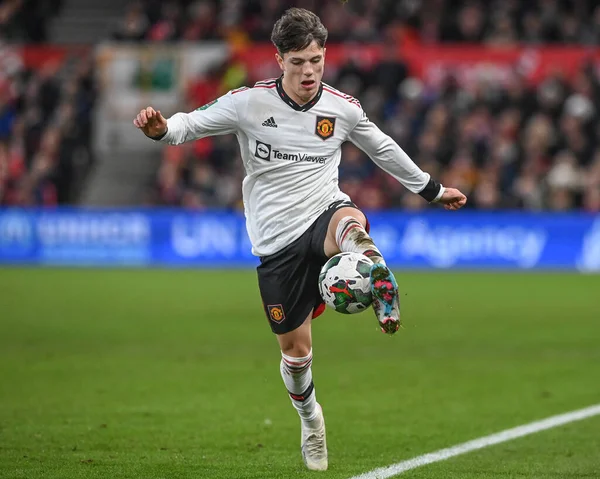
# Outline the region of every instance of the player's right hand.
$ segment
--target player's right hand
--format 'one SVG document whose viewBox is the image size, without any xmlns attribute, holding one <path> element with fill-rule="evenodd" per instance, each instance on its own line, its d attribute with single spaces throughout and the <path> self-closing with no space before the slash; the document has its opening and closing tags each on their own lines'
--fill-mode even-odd
<svg viewBox="0 0 600 479">
<path fill-rule="evenodd" d="M 461 192 L 457 189 L 453 188 L 446 188 L 442 196 L 438 202 L 444 205 L 445 209 L 453 211 L 461 208 L 465 205 L 467 201 L 467 197 Z"/>
<path fill-rule="evenodd" d="M 147 137 L 158 137 L 164 134 L 167 130 L 167 120 L 162 115 L 160 111 L 155 111 L 152 107 L 148 107 L 142 110 L 133 121 L 134 125 L 144 133 Z"/>
</svg>

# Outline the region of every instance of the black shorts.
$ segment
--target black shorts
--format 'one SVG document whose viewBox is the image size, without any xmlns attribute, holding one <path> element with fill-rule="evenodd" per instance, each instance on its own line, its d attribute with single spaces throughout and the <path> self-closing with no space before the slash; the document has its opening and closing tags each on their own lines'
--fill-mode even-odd
<svg viewBox="0 0 600 479">
<path fill-rule="evenodd" d="M 318 289 L 318 277 L 321 269 L 328 259 L 324 251 L 324 245 L 330 221 L 334 213 L 341 208 L 348 207 L 358 208 L 351 201 L 337 201 L 318 217 L 303 235 L 282 250 L 274 254 L 260 258 L 261 264 L 257 267 L 259 287 L 266 315 L 272 330 L 276 334 L 282 334 L 293 331 L 302 325 L 312 310 L 314 319 L 324 311 L 325 307 Z"/>
</svg>

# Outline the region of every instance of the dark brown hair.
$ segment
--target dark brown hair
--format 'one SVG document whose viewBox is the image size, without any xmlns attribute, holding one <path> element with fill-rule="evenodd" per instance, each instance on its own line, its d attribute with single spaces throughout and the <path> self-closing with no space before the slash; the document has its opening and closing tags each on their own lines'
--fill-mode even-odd
<svg viewBox="0 0 600 479">
<path fill-rule="evenodd" d="M 313 40 L 322 48 L 324 47 L 328 36 L 328 32 L 317 15 L 305 9 L 299 8 L 289 8 L 275 24 L 272 32 L 271 39 L 281 56 L 282 55 L 291 51 L 297 51 L 305 49 L 311 44 Z"/>
</svg>

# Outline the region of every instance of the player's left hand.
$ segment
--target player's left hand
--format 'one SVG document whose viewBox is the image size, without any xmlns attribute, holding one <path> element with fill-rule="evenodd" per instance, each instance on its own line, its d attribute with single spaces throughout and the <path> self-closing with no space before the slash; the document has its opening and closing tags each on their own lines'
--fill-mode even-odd
<svg viewBox="0 0 600 479">
<path fill-rule="evenodd" d="M 446 188 L 442 196 L 438 202 L 444 205 L 444 208 L 448 210 L 457 210 L 464 206 L 467 201 L 467 197 L 457 189 L 453 188 Z"/>
</svg>

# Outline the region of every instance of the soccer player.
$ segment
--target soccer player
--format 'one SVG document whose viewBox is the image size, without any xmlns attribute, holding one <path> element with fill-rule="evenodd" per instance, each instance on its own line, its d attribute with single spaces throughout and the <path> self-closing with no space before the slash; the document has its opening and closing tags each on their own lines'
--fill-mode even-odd
<svg viewBox="0 0 600 479">
<path fill-rule="evenodd" d="M 357 252 L 366 255 L 374 262 L 371 273 L 374 312 L 383 332 L 393 335 L 400 326 L 398 285 L 369 234 L 367 218 L 338 187 L 338 173 L 342 144 L 348 140 L 367 153 L 374 162 L 412 192 L 420 195 L 428 202 L 442 203 L 448 210 L 460 209 L 466 202 L 466 196 L 454 188 L 445 188 L 420 169 L 394 141 L 369 120 L 358 101 L 322 82 L 328 32 L 316 15 L 305 9 L 291 8 L 274 25 L 271 38 L 276 48 L 275 57 L 283 73 L 279 78 L 257 82 L 253 87 L 234 90 L 190 113 L 178 113 L 167 119 L 151 107 L 140 110 L 133 124 L 154 141 L 175 145 L 212 135 L 233 134 L 237 137 L 246 174 L 243 184 L 243 197 L 247 228 L 254 255 L 259 256 L 258 281 L 265 312 L 272 330 L 277 336 L 282 355 L 280 369 L 283 380 L 301 420 L 301 452 L 306 466 L 312 470 L 327 470 L 328 462 L 323 411 L 317 402 L 311 372 L 312 354 L 311 321 L 325 310 L 317 286 L 320 269 L 327 259 L 341 252 Z"/>
</svg>

